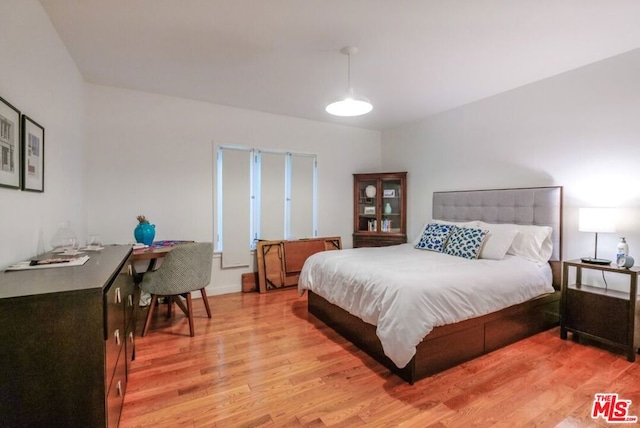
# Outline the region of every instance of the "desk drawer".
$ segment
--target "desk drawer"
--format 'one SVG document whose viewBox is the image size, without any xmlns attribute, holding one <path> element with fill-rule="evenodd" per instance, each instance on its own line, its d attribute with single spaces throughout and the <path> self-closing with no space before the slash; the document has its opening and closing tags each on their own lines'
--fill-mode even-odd
<svg viewBox="0 0 640 428">
<path fill-rule="evenodd" d="M 111 382 L 107 382 L 108 386 L 110 384 L 107 395 L 107 427 L 118 427 L 120 415 L 126 389 L 126 367 L 125 354 L 123 351 L 117 360 L 117 361 Z"/>
<path fill-rule="evenodd" d="M 122 288 L 113 283 L 105 296 L 105 313 L 106 317 L 105 324 L 105 329 L 106 379 L 110 379 L 113 374 L 119 353 L 120 353 L 125 336 L 124 313 L 124 307 L 122 303 Z"/>
<path fill-rule="evenodd" d="M 127 333 L 126 329 L 128 320 L 132 319 L 133 309 L 135 302 L 135 291 L 136 287 L 133 283 L 131 272 L 131 266 L 130 261 L 126 261 L 108 288 L 104 297 L 105 329 L 106 374 L 107 379 L 112 375 L 116 362 L 125 342 Z"/>
</svg>

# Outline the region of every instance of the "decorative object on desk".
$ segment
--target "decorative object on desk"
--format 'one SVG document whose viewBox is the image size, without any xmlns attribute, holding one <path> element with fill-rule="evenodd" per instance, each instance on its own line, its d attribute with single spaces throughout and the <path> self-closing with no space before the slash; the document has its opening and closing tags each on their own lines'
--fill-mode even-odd
<svg viewBox="0 0 640 428">
<path fill-rule="evenodd" d="M 152 245 L 155 235 L 155 225 L 149 223 L 149 222 L 144 215 L 138 215 L 137 219 L 139 223 L 134 230 L 134 235 L 136 242 L 145 244 L 146 245 Z"/>
<path fill-rule="evenodd" d="M 586 263 L 602 265 L 607 265 L 611 264 L 611 260 L 598 258 L 597 253 L 598 233 L 611 233 L 615 232 L 615 210 L 612 208 L 579 208 L 579 231 L 584 232 L 595 232 L 595 238 L 594 257 L 585 257 L 581 258 L 582 262 Z"/>
<path fill-rule="evenodd" d="M 391 203 L 386 203 L 384 210 L 384 213 L 387 214 L 391 214 L 392 212 L 392 208 L 390 204 Z"/>
<path fill-rule="evenodd" d="M 23 114 L 22 121 L 22 184 L 22 189 L 27 191 L 40 192 L 44 192 L 44 173 L 45 135 L 45 131 L 43 127 L 27 116 Z"/>
<path fill-rule="evenodd" d="M 42 229 L 39 232 L 37 246 L 36 255 L 40 256 L 46 252 L 45 248 L 44 235 Z"/>
<path fill-rule="evenodd" d="M 84 249 L 84 250 L 93 251 L 98 251 L 103 249 L 102 241 L 100 235 L 96 234 L 90 234 L 88 237 L 87 241 L 87 245 Z"/>
<path fill-rule="evenodd" d="M 20 122 L 21 112 L 1 97 L 0 97 L 0 145 L 2 153 L 0 168 L 0 187 L 5 187 L 19 189 L 21 185 L 21 163 Z"/>
<path fill-rule="evenodd" d="M 76 248 L 77 241 L 75 233 L 71 227 L 69 221 L 64 221 L 58 224 L 58 228 L 55 233 L 51 239 L 50 243 L 52 247 L 54 252 L 73 252 Z"/>
<path fill-rule="evenodd" d="M 374 198 L 376 195 L 376 187 L 372 185 L 368 185 L 365 189 L 365 195 L 369 198 Z"/>
<path fill-rule="evenodd" d="M 623 254 L 619 254 L 617 257 L 616 263 L 619 268 L 627 268 L 627 269 L 631 268 L 634 264 L 634 258 L 630 256 Z"/>
</svg>

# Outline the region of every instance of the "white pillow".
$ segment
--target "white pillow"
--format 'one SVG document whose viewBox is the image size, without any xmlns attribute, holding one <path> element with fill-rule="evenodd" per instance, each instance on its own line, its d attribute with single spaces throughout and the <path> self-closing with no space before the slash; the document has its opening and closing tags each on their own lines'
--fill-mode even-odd
<svg viewBox="0 0 640 428">
<path fill-rule="evenodd" d="M 459 227 L 474 228 L 478 228 L 478 221 L 458 222 L 449 221 L 433 219 L 434 220 L 424 223 L 419 233 L 412 243 L 414 247 L 419 243 L 422 236 L 426 227 L 431 223 L 437 223 L 441 224 L 454 225 Z"/>
<path fill-rule="evenodd" d="M 518 230 L 512 225 L 492 224 L 483 222 L 479 222 L 479 228 L 486 230 L 489 232 L 485 238 L 478 258 L 485 259 L 502 260 L 507 253 L 515 238 L 518 234 Z"/>
<path fill-rule="evenodd" d="M 549 261 L 553 252 L 553 245 L 551 240 L 552 228 L 548 226 L 517 225 L 518 234 L 515 238 L 510 248 L 507 253 L 515 255 L 536 262 L 543 264 Z"/>
<path fill-rule="evenodd" d="M 553 245 L 551 240 L 552 228 L 548 226 L 527 225 L 507 224 L 492 224 L 491 228 L 503 228 L 507 229 L 512 228 L 518 231 L 511 245 L 507 251 L 507 254 L 513 255 L 538 263 L 543 264 L 549 261 L 553 252 Z M 482 228 L 488 224 L 485 222 Z"/>
</svg>

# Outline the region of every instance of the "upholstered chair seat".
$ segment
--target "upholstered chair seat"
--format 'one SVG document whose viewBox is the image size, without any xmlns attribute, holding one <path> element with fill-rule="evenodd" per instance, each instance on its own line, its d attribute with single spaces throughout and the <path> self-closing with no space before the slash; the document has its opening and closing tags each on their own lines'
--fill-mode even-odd
<svg viewBox="0 0 640 428">
<path fill-rule="evenodd" d="M 211 313 L 205 287 L 210 283 L 212 266 L 213 250 L 213 244 L 209 242 L 202 243 L 191 243 L 178 245 L 169 252 L 158 269 L 144 274 L 140 285 L 141 289 L 151 295 L 151 300 L 142 334 L 143 337 L 147 334 L 159 297 L 165 297 L 168 304 L 167 317 L 172 317 L 173 303 L 178 305 L 188 318 L 191 337 L 195 335 L 194 326 L 191 292 L 200 290 L 208 317 L 211 318 Z"/>
</svg>

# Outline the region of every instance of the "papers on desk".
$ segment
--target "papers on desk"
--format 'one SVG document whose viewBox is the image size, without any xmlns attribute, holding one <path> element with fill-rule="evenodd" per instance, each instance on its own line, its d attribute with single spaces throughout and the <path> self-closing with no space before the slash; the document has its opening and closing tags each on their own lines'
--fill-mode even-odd
<svg viewBox="0 0 640 428">
<path fill-rule="evenodd" d="M 91 245 L 89 246 L 88 246 L 80 248 L 80 252 L 78 253 L 85 251 L 100 251 L 104 249 L 104 247 L 103 246 L 99 246 Z"/>
<path fill-rule="evenodd" d="M 75 256 L 83 253 L 83 251 L 72 249 L 56 249 L 52 250 L 52 253 L 64 256 Z"/>
<path fill-rule="evenodd" d="M 91 258 L 87 255 L 83 256 L 73 257 L 55 257 L 44 259 L 27 260 L 10 266 L 5 269 L 7 271 L 30 270 L 36 269 L 53 268 L 77 266 L 80 266 L 86 263 Z"/>
</svg>

